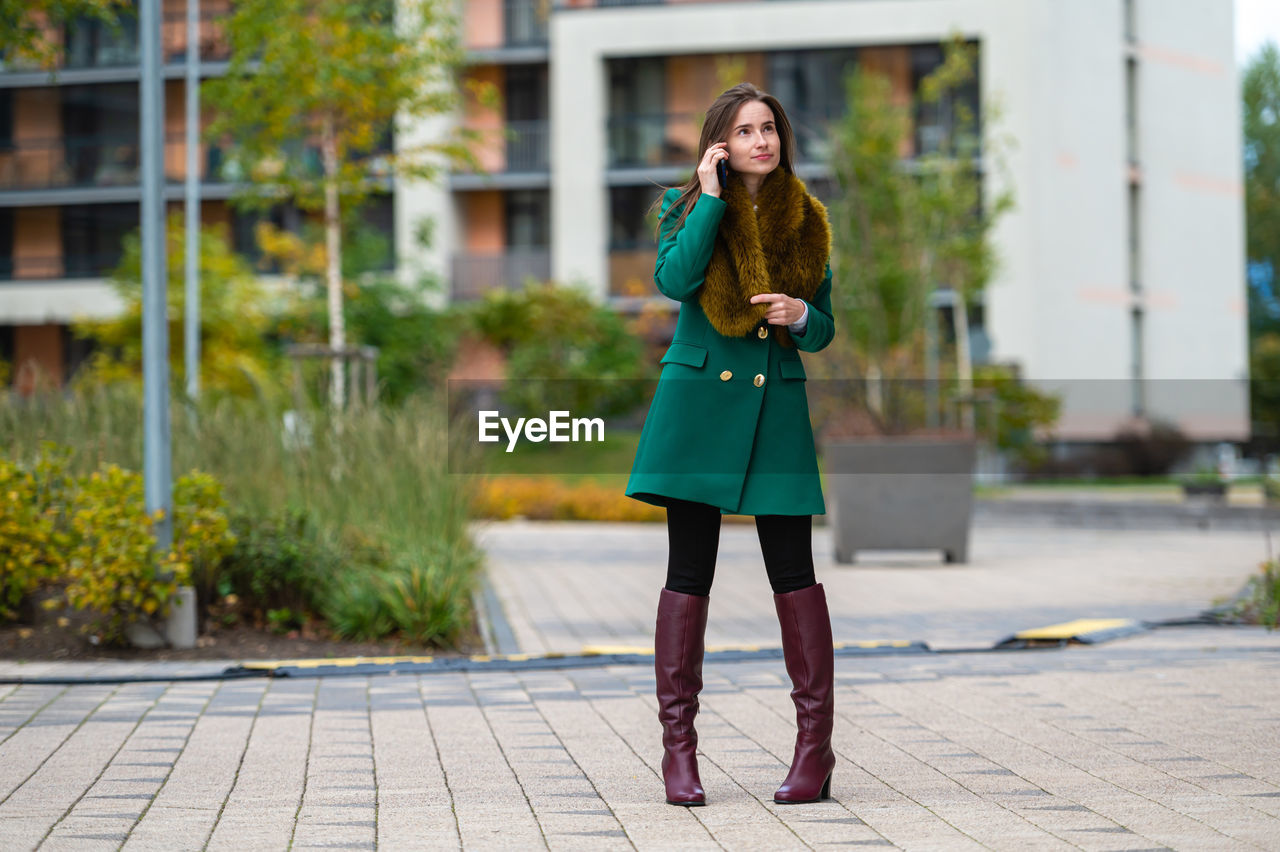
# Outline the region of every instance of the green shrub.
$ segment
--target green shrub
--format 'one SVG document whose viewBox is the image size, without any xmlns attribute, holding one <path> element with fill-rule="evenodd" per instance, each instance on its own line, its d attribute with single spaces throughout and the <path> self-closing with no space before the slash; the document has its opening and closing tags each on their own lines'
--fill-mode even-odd
<svg viewBox="0 0 1280 852">
<path fill-rule="evenodd" d="M 58 576 L 61 572 L 66 535 L 58 529 L 56 512 L 42 497 L 40 483 L 36 475 L 5 459 L 0 459 L 0 623 L 17 619 L 23 600 L 45 582 Z"/>
<path fill-rule="evenodd" d="M 230 593 L 241 597 L 265 624 L 274 609 L 276 625 L 298 624 L 317 614 L 340 636 L 382 638 L 400 629 L 383 604 L 376 578 L 392 573 L 406 555 L 441 552 L 460 556 L 441 561 L 441 570 L 460 574 L 442 587 L 454 590 L 459 613 L 470 607 L 472 543 L 467 530 L 472 483 L 467 478 L 449 475 L 450 452 L 465 452 L 466 435 L 459 434 L 452 449 L 442 398 L 418 393 L 394 408 L 376 407 L 337 413 L 306 408 L 295 413 L 304 426 L 291 436 L 283 427 L 283 409 L 268 401 L 250 402 L 225 396 L 205 396 L 190 406 L 175 402 L 172 418 L 174 469 L 199 468 L 222 482 L 229 512 L 208 495 L 209 481 L 191 483 L 192 498 L 178 485 L 174 559 L 186 566 L 205 609 Z M 35 457 L 42 435 L 65 447 L 68 482 L 112 462 L 127 470 L 142 467 L 141 400 L 135 387 L 105 386 L 70 395 L 40 396 L 20 402 L 0 397 L 0 434 L 8 435 L 15 458 Z M 229 516 L 224 545 L 186 546 L 187 499 L 204 506 L 189 515 L 196 534 L 217 532 L 215 509 Z M 213 610 L 220 623 L 231 624 L 244 611 L 238 603 Z"/>
<path fill-rule="evenodd" d="M 335 577 L 326 590 L 321 605 L 321 613 L 337 636 L 353 639 L 370 641 L 380 639 L 390 634 L 395 628 L 394 620 L 387 607 L 379 588 L 376 574 L 352 570 L 347 570 Z"/>
<path fill-rule="evenodd" d="M 1261 564 L 1259 573 L 1251 578 L 1243 601 L 1240 606 L 1240 615 L 1252 622 L 1264 625 L 1269 630 L 1273 630 L 1280 626 L 1280 560 L 1270 560 Z"/>
<path fill-rule="evenodd" d="M 156 540 L 150 529 L 162 516 L 160 512 L 150 515 L 145 510 L 142 475 L 111 465 L 81 480 L 67 507 L 74 541 L 68 557 L 65 593 L 66 601 L 76 609 L 93 611 L 97 617 L 90 627 L 106 645 L 123 642 L 126 626 L 133 621 L 166 614 L 170 599 L 189 577 L 189 567 L 170 556 L 163 561 L 164 575 L 157 571 L 154 551 Z"/>
<path fill-rule="evenodd" d="M 0 620 L 14 619 L 23 599 L 43 584 L 58 585 L 61 593 L 45 602 L 51 609 L 63 604 L 96 614 L 86 629 L 108 644 L 122 642 L 126 626 L 135 620 L 163 617 L 178 586 L 186 582 L 194 567 L 210 572 L 234 542 L 228 532 L 220 484 L 207 474 L 193 472 L 175 482 L 175 518 L 172 549 L 164 555 L 157 554 L 153 527 L 161 515 L 146 513 L 141 475 L 110 464 L 79 478 L 68 475 L 72 450 L 44 441 L 30 471 L 10 460 L 0 459 L 0 561 Z"/>
<path fill-rule="evenodd" d="M 460 566 L 445 552 L 404 559 L 394 569 L 380 576 L 377 583 L 381 601 L 396 628 L 406 639 L 423 644 L 453 645 L 471 621 L 471 606 L 469 597 L 474 565 Z"/>
<path fill-rule="evenodd" d="M 323 545 L 314 521 L 304 509 L 289 509 L 277 515 L 261 517 L 240 513 L 233 514 L 230 524 L 237 541 L 214 574 L 207 577 L 199 590 L 207 602 L 235 594 L 249 611 L 262 614 L 270 610 L 286 609 L 301 612 L 315 612 L 323 585 L 341 564 L 335 553 Z"/>
<path fill-rule="evenodd" d="M 360 530 L 349 528 L 337 536 L 326 535 L 309 511 L 295 507 L 263 517 L 239 513 L 231 521 L 237 541 L 203 591 L 209 601 L 234 594 L 243 608 L 273 628 L 286 622 L 297 627 L 311 615 L 322 613 L 335 582 L 347 570 L 359 573 L 376 573 L 385 569 L 391 558 L 388 547 Z"/>
<path fill-rule="evenodd" d="M 576 416 L 610 416 L 631 411 L 644 401 L 643 345 L 615 311 L 594 302 L 583 290 L 550 284 L 531 284 L 519 291 L 495 290 L 471 310 L 472 322 L 479 333 L 508 354 L 505 401 L 519 411 L 568 410 Z"/>
<path fill-rule="evenodd" d="M 235 546 L 237 538 L 231 531 L 221 484 L 210 474 L 194 471 L 176 480 L 174 487 L 174 542 L 172 559 L 182 565 L 185 573 L 198 590 L 219 572 L 225 559 Z"/>
</svg>

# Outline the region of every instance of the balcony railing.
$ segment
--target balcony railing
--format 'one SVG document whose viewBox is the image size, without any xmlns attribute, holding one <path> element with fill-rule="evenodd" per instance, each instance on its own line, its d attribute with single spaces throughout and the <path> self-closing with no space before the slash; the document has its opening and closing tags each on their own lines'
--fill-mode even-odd
<svg viewBox="0 0 1280 852">
<path fill-rule="evenodd" d="M 546 171 L 549 167 L 549 145 L 550 141 L 549 122 L 545 120 L 529 120 L 525 121 L 511 121 L 506 124 L 509 135 L 506 140 L 506 152 L 505 165 L 508 172 Z"/>
<path fill-rule="evenodd" d="M 543 281 L 550 279 L 550 252 L 545 249 L 512 249 L 503 253 L 485 254 L 460 253 L 453 257 L 451 295 L 454 300 L 467 300 L 479 298 L 486 292 L 499 289 L 520 289 L 528 279 Z"/>
<path fill-rule="evenodd" d="M 481 172 L 490 174 L 544 172 L 549 171 L 550 128 L 547 119 L 509 121 L 498 127 L 470 129 L 476 136 L 472 146 Z"/>
<path fill-rule="evenodd" d="M 507 47 L 524 47 L 548 44 L 548 13 L 550 9 L 550 0 L 503 0 L 505 43 Z"/>
<path fill-rule="evenodd" d="M 608 121 L 609 166 L 616 167 L 693 166 L 698 130 L 697 124 L 698 116 L 691 114 L 638 114 L 611 116 Z"/>
<path fill-rule="evenodd" d="M 136 65 L 140 62 L 136 17 L 121 16 L 118 30 L 94 20 L 65 29 L 62 67 L 69 69 L 106 68 Z M 199 39 L 201 61 L 224 61 L 230 58 L 230 43 L 226 33 L 226 21 L 232 12 L 230 3 L 204 1 L 200 10 Z M 166 63 L 185 63 L 187 42 L 187 23 L 185 11 L 166 13 L 162 21 L 162 54 Z"/>
<path fill-rule="evenodd" d="M 140 147 L 136 137 L 95 135 L 24 141 L 12 148 L 0 148 L 0 191 L 40 190 L 45 189 L 132 186 L 139 185 Z M 166 178 L 172 181 L 182 180 L 185 161 L 185 134 L 177 132 L 168 134 L 165 145 Z M 208 143 L 199 143 L 204 151 L 201 179 L 217 181 L 225 180 L 229 167 L 219 146 Z"/>
<path fill-rule="evenodd" d="M 98 278 L 106 275 L 119 264 L 122 256 L 120 249 L 112 252 L 82 253 L 67 255 L 0 257 L 0 281 L 6 282 L 82 278 Z"/>
</svg>

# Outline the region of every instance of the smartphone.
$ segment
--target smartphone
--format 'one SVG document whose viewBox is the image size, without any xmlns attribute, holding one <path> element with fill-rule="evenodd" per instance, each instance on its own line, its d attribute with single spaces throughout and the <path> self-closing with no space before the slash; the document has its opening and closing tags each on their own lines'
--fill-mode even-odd
<svg viewBox="0 0 1280 852">
<path fill-rule="evenodd" d="M 727 159 L 722 159 L 717 161 L 716 168 L 720 185 L 722 189 L 727 188 L 728 172 Z"/>
</svg>

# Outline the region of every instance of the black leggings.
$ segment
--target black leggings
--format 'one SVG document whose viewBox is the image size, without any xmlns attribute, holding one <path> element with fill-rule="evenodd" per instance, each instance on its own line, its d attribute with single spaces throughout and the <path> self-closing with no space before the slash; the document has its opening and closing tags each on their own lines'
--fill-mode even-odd
<svg viewBox="0 0 1280 852">
<path fill-rule="evenodd" d="M 669 546 L 669 558 L 666 589 L 683 594 L 709 596 L 713 580 L 718 549 L 721 519 L 720 508 L 703 503 L 668 498 L 667 511 Z M 812 515 L 756 515 L 755 522 L 770 584 L 775 594 L 784 594 L 813 586 L 816 582 L 812 554 Z"/>
</svg>

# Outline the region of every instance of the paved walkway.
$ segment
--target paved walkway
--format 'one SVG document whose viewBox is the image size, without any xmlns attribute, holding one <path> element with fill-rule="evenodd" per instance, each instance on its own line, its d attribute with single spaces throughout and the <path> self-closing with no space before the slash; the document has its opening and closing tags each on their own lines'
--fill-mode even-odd
<svg viewBox="0 0 1280 852">
<path fill-rule="evenodd" d="M 1280 637 L 1255 628 L 1175 628 L 1092 647 L 1047 651 L 843 658 L 837 662 L 837 765 L 831 802 L 785 807 L 770 801 L 791 757 L 794 714 L 779 661 L 709 665 L 699 725 L 708 808 L 678 809 L 661 803 L 660 746 L 651 670 L 641 665 L 555 671 L 75 686 L 0 686 L 0 849 L 267 849 L 306 848 L 799 849 L 838 845 L 912 849 L 1280 849 Z M 877 634 L 971 647 L 1052 616 L 1189 614 L 1236 590 L 1262 553 L 1259 537 L 1223 533 L 1142 535 L 978 529 L 970 566 L 940 566 L 933 556 L 895 556 L 849 568 L 819 564 L 819 577 L 831 592 L 838 638 L 852 641 Z M 505 524 L 480 530 L 510 632 L 531 651 L 646 642 L 665 544 L 662 528 Z M 752 528 L 726 526 L 711 618 L 714 642 L 777 640 Z M 0 664 L 0 677 L 73 671 L 68 664 Z M 163 664 L 147 670 L 167 675 L 218 668 L 206 664 Z"/>
<path fill-rule="evenodd" d="M 860 553 L 857 565 L 834 564 L 830 529 L 818 526 L 814 532 L 815 570 L 830 599 L 835 640 L 894 639 L 922 640 L 937 648 L 987 647 L 1016 631 L 1086 617 L 1125 617 L 1153 620 L 1196 615 L 1217 600 L 1231 598 L 1267 554 L 1267 544 L 1261 532 L 1148 531 L 976 526 L 972 533 L 970 565 L 944 565 L 939 551 Z M 557 524 L 552 535 L 544 523 L 514 522 L 476 526 L 477 537 L 490 556 L 490 576 L 519 650 L 530 652 L 577 652 L 586 646 L 651 646 L 657 597 L 665 577 L 667 542 L 662 526 L 633 524 Z M 725 523 L 722 528 L 717 575 L 711 596 L 707 643 L 714 645 L 759 644 L 778 646 L 780 635 L 754 525 Z"/>
</svg>

